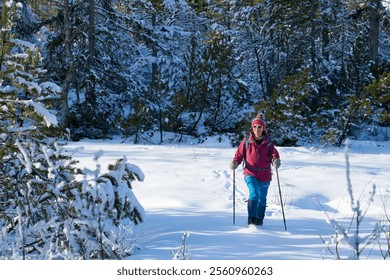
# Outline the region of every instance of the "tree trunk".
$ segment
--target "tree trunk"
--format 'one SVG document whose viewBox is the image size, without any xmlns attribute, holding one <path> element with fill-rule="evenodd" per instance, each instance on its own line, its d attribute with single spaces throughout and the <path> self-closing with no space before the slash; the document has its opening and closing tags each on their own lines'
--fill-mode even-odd
<svg viewBox="0 0 390 280">
<path fill-rule="evenodd" d="M 369 23 L 370 27 L 369 32 L 369 59 L 375 63 L 377 62 L 378 55 L 379 33 L 379 27 L 380 15 L 379 11 L 380 7 L 380 0 L 370 0 L 369 13 Z"/>
<path fill-rule="evenodd" d="M 95 0 L 89 0 L 88 15 L 89 15 L 88 36 L 88 52 L 89 52 L 87 61 L 88 69 L 92 69 L 94 68 L 95 60 L 95 28 L 94 30 L 95 24 Z M 94 105 L 96 101 L 95 90 L 95 83 L 96 83 L 93 72 L 89 74 L 90 77 L 88 82 L 87 97 L 86 97 L 89 104 Z"/>
<path fill-rule="evenodd" d="M 317 0 L 311 0 L 311 5 L 310 16 L 311 22 L 310 39 L 310 50 L 312 66 L 312 72 L 314 76 L 316 75 L 317 71 L 316 66 L 317 68 L 316 59 L 317 61 L 316 52 L 316 45 L 315 41 L 317 37 L 316 31 L 317 27 L 317 23 L 316 25 L 317 19 L 316 15 L 317 11 L 317 7 L 318 5 Z"/>
<path fill-rule="evenodd" d="M 69 18 L 70 20 L 70 11 L 69 0 L 64 0 L 64 44 L 66 60 L 67 68 L 66 75 L 62 85 L 62 94 L 60 104 L 58 120 L 61 127 L 65 129 L 68 125 L 69 110 L 68 103 L 68 93 L 72 82 L 74 78 L 75 66 L 74 59 L 72 51 L 71 32 L 71 28 Z"/>
</svg>

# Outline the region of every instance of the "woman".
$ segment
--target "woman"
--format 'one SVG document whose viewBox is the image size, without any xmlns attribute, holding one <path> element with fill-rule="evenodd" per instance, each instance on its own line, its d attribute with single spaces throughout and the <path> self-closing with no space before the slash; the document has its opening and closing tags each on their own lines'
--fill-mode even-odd
<svg viewBox="0 0 390 280">
<path fill-rule="evenodd" d="M 266 125 L 262 118 L 262 114 L 259 114 L 253 119 L 251 131 L 248 138 L 243 139 L 236 151 L 233 159 L 230 165 L 231 170 L 235 170 L 241 162 L 244 162 L 244 175 L 245 181 L 249 190 L 248 207 L 248 225 L 263 225 L 265 213 L 268 189 L 272 180 L 271 163 L 276 170 L 281 165 L 279 154 L 273 143 L 270 140 L 266 130 Z"/>
</svg>

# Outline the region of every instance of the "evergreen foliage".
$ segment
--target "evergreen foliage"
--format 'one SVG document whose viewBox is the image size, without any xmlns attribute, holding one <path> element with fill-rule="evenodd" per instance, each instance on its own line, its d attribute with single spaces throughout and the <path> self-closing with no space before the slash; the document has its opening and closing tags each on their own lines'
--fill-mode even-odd
<svg viewBox="0 0 390 280">
<path fill-rule="evenodd" d="M 388 110 L 384 105 L 378 110 L 367 110 L 373 105 L 360 104 L 365 96 L 372 102 L 378 99 L 367 93 L 365 87 L 389 72 L 389 10 L 378 0 L 356 1 L 301 0 L 291 1 L 268 0 L 250 1 L 211 0 L 207 1 L 121 0 L 111 1 L 65 1 L 61 4 L 56 1 L 34 1 L 35 16 L 30 12 L 23 13 L 31 15 L 18 26 L 34 26 L 29 36 L 37 38 L 42 48 L 43 59 L 50 78 L 62 87 L 61 97 L 55 108 L 61 128 L 69 128 L 71 139 L 90 138 L 105 138 L 118 134 L 136 143 L 151 141 L 152 135 L 158 135 L 158 142 L 181 141 L 187 134 L 201 140 L 211 135 L 233 134 L 233 141 L 247 130 L 247 125 L 259 108 L 267 111 L 267 118 L 275 132 L 274 139 L 282 145 L 301 144 L 316 141 L 340 145 L 346 137 L 357 137 L 366 130 L 385 129 Z M 173 139 L 165 138 L 168 132 L 179 136 Z M 290 134 L 298 128 L 294 135 Z"/>
<path fill-rule="evenodd" d="M 66 259 L 123 258 L 132 253 L 134 241 L 131 236 L 132 226 L 143 221 L 144 211 L 132 192 L 131 182 L 144 179 L 142 171 L 124 158 L 119 160 L 102 175 L 97 156 L 95 170 L 80 170 L 68 151 L 64 151 L 59 139 L 104 138 L 119 134 L 135 143 L 150 141 L 157 134 L 159 143 L 182 140 L 189 135 L 201 141 L 206 137 L 227 134 L 235 144 L 246 131 L 256 111 L 265 111 L 267 126 L 273 140 L 279 145 L 300 145 L 315 141 L 339 145 L 348 137 L 358 137 L 362 134 L 388 141 L 390 90 L 390 9 L 377 0 L 357 1 L 301 0 L 288 1 L 272 0 L 237 1 L 223 0 L 194 0 L 188 1 L 142 0 L 6 1 L 1 3 L 0 60 L 0 220 L 2 231 L 0 250 L 2 258 Z M 166 132 L 178 136 L 167 140 Z"/>
<path fill-rule="evenodd" d="M 127 163 L 125 159 L 119 160 L 115 166 L 109 167 L 110 172 L 104 175 L 97 175 L 91 179 L 87 176 L 91 171 L 82 171 L 77 168 L 77 162 L 63 149 L 58 137 L 65 137 L 58 126 L 54 105 L 61 97 L 61 88 L 47 79 L 47 72 L 42 66 L 41 54 L 37 45 L 21 38 L 17 27 L 21 19 L 23 7 L 20 3 L 10 1 L 2 5 L 2 25 L 0 36 L 0 74 L 0 227 L 2 228 L 0 250 L 2 259 L 59 259 L 122 258 L 132 253 L 133 243 L 131 236 L 131 227 L 143 221 L 143 209 L 131 191 L 131 182 L 135 180 L 143 180 L 143 173 L 138 167 Z M 81 182 L 77 177 L 82 174 L 86 177 Z M 98 167 L 94 174 L 100 174 Z"/>
<path fill-rule="evenodd" d="M 370 107 L 367 111 L 367 117 L 369 122 L 374 124 L 373 129 L 370 131 L 374 134 L 384 134 L 383 138 L 387 141 L 389 140 L 389 136 L 384 129 L 381 129 L 381 127 L 390 127 L 390 73 L 384 73 L 383 75 L 365 87 L 365 91 L 368 97 Z"/>
</svg>

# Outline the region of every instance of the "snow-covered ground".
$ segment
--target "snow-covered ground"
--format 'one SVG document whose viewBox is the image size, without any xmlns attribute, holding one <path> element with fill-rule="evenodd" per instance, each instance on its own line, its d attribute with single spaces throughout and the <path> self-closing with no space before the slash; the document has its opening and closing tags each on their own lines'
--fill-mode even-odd
<svg viewBox="0 0 390 280">
<path fill-rule="evenodd" d="M 385 220 L 384 213 L 390 214 L 390 202 L 382 202 L 390 197 L 390 155 L 389 142 L 349 141 L 348 153 L 344 147 L 337 148 L 293 147 L 278 147 L 283 165 L 278 169 L 287 230 L 285 231 L 276 173 L 269 189 L 268 204 L 264 226 L 256 229 L 247 228 L 246 201 L 248 194 L 240 166 L 235 172 L 235 206 L 233 212 L 233 172 L 228 168 L 235 151 L 227 141 L 218 142 L 212 139 L 201 144 L 134 145 L 116 140 L 103 141 L 86 140 L 67 144 L 67 148 L 83 147 L 74 156 L 80 161 L 80 165 L 92 168 L 97 164 L 92 160 L 98 151 L 104 152 L 99 162 L 103 168 L 126 155 L 128 162 L 138 166 L 145 175 L 145 181 L 133 181 L 133 191 L 145 210 L 146 216 L 144 223 L 134 227 L 133 231 L 136 247 L 129 260 L 167 260 L 188 258 L 194 260 L 311 260 L 334 259 L 337 251 L 341 259 L 350 259 L 356 256 L 350 246 L 356 236 L 353 227 L 336 249 L 337 240 L 342 238 L 341 232 L 337 237 L 335 229 L 326 221 L 330 219 L 343 229 L 347 229 L 351 223 L 355 226 L 351 202 L 368 211 L 360 225 L 359 238 L 366 238 L 374 229 L 377 222 Z M 361 248 L 360 260 L 381 260 L 388 244 L 383 236 L 369 246 L 367 240 L 361 239 Z M 348 191 L 347 170 L 349 175 L 352 192 Z M 370 203 L 370 193 L 375 193 Z M 235 211 L 235 225 L 232 216 Z M 346 159 L 348 155 L 349 169 Z"/>
<path fill-rule="evenodd" d="M 344 148 L 278 147 L 282 161 L 279 173 L 287 230 L 285 231 L 276 175 L 270 187 L 264 227 L 253 229 L 246 226 L 246 207 L 247 191 L 240 167 L 235 174 L 235 224 L 233 224 L 233 173 L 228 167 L 235 151 L 227 141 L 218 142 L 210 140 L 202 144 L 160 145 L 133 145 L 116 139 L 108 141 L 87 140 L 70 143 L 65 148 L 69 150 L 78 150 L 73 156 L 80 161 L 80 166 L 93 170 L 96 168 L 95 156 L 102 154 L 98 162 L 104 171 L 106 166 L 125 156 L 130 163 L 138 166 L 145 175 L 144 182 L 133 181 L 133 191 L 146 212 L 145 222 L 133 228 L 133 236 L 136 245 L 133 255 L 122 261 L 0 261 L 0 276 L 5 279 L 12 278 L 33 280 L 72 279 L 117 279 L 121 276 L 150 280 L 163 279 L 244 279 L 253 278 L 306 280 L 317 279 L 365 279 L 369 277 L 389 274 L 389 265 L 382 257 L 389 249 L 384 233 L 370 245 L 367 238 L 380 220 L 389 232 L 389 222 L 383 215 L 390 214 L 389 189 L 390 153 L 389 142 L 350 141 L 350 147 L 347 154 Z M 356 235 L 355 228 L 356 224 L 351 205 L 352 200 L 355 207 L 359 205 L 363 211 L 367 211 Z M 359 240 L 361 253 L 358 261 L 324 261 L 324 259 L 334 259 L 338 253 L 340 259 L 357 259 L 351 245 L 354 240 Z M 327 221 L 333 221 L 339 228 L 339 235 Z M 352 192 L 348 190 L 347 171 L 349 171 L 350 184 Z M 346 236 L 342 238 L 342 230 L 347 230 L 353 224 Z M 375 191 L 372 202 L 370 198 L 374 185 Z M 190 259 L 185 261 L 177 261 L 172 259 Z M 345 161 L 348 155 L 349 169 Z"/>
</svg>

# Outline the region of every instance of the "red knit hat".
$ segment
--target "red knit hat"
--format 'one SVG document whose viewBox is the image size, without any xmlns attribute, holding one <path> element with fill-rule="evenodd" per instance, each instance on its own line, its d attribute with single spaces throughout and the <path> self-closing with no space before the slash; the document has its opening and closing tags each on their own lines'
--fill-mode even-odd
<svg viewBox="0 0 390 280">
<path fill-rule="evenodd" d="M 263 120 L 263 114 L 259 113 L 258 113 L 256 117 L 252 120 L 252 127 L 256 125 L 260 125 L 262 126 L 265 131 L 266 129 L 266 125 L 264 121 Z"/>
</svg>

